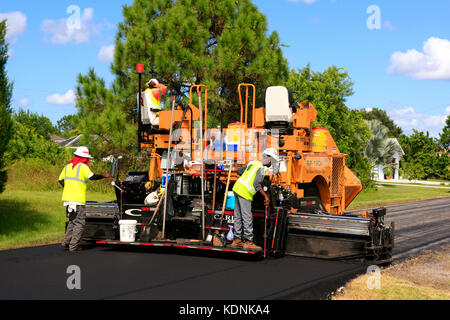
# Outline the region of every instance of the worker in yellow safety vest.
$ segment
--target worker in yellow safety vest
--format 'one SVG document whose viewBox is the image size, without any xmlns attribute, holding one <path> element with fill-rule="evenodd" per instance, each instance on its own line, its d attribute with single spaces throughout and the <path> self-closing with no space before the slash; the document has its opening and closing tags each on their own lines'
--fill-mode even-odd
<svg viewBox="0 0 450 320">
<path fill-rule="evenodd" d="M 66 164 L 59 177 L 59 182 L 64 189 L 62 199 L 66 208 L 66 214 L 69 219 L 64 240 L 62 241 L 61 245 L 70 251 L 82 251 L 80 244 L 82 235 L 84 230 L 86 210 L 86 192 L 88 180 L 98 180 L 112 177 L 109 173 L 102 175 L 97 175 L 92 172 L 89 167 L 89 159 L 91 159 L 88 148 L 84 147 L 77 148 L 71 161 Z"/>
<path fill-rule="evenodd" d="M 159 111 L 161 111 L 161 104 L 160 100 L 162 96 L 166 94 L 168 88 L 164 85 L 159 83 L 158 79 L 151 79 L 147 84 L 148 87 L 143 94 L 147 95 L 151 95 L 151 99 L 146 100 L 150 102 L 149 108 L 148 114 L 150 123 L 153 126 L 159 126 Z"/>
<path fill-rule="evenodd" d="M 246 166 L 241 168 L 237 171 L 240 177 L 234 185 L 233 190 L 235 198 L 234 219 L 234 239 L 228 247 L 239 248 L 243 248 L 246 250 L 260 251 L 262 248 L 254 244 L 253 239 L 253 218 L 251 210 L 251 205 L 254 196 L 258 191 L 263 195 L 266 208 L 271 201 L 263 189 L 262 183 L 266 172 L 266 167 L 272 166 L 274 171 L 278 170 L 278 151 L 273 148 L 265 149 L 262 161 L 252 161 Z M 244 235 L 244 241 L 240 238 Z"/>
</svg>

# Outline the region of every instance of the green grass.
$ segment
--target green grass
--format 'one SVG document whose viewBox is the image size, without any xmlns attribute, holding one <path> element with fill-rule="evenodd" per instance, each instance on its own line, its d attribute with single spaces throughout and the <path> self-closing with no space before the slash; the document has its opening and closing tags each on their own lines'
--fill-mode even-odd
<svg viewBox="0 0 450 320">
<path fill-rule="evenodd" d="M 446 197 L 450 197 L 450 189 L 432 188 L 418 187 L 394 185 L 382 185 L 374 189 L 363 190 L 355 199 L 349 207 L 348 209 L 368 208 L 392 204 L 424 200 L 429 199 Z"/>
<path fill-rule="evenodd" d="M 30 246 L 57 242 L 61 241 L 64 236 L 64 229 L 66 220 L 65 211 L 61 199 L 62 191 L 31 191 L 19 190 L 7 185 L 6 191 L 0 195 L 0 250 Z M 111 193 L 87 192 L 87 201 L 110 201 L 116 199 L 111 189 Z"/>
<path fill-rule="evenodd" d="M 439 184 L 428 184 L 420 183 L 408 182 L 404 182 L 390 181 L 386 180 L 382 182 L 377 182 L 374 184 L 379 185 L 383 185 L 387 184 L 396 185 L 394 184 L 403 185 L 425 186 L 432 187 L 443 187 L 450 188 L 447 181 L 447 185 L 443 182 L 442 182 Z"/>
</svg>

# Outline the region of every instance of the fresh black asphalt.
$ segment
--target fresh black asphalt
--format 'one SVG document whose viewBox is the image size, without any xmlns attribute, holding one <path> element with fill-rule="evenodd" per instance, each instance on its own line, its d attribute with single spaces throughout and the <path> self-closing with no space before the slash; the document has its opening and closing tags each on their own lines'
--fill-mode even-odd
<svg viewBox="0 0 450 320">
<path fill-rule="evenodd" d="M 261 261 L 250 261 L 176 253 L 148 251 L 118 251 L 103 247 L 98 247 L 72 254 L 63 250 L 58 244 L 40 247 L 29 248 L 0 252 L 0 273 L 2 277 L 0 288 L 0 299 L 164 299 L 199 300 L 272 299 L 287 296 L 306 289 L 322 281 L 342 277 L 350 276 L 362 270 L 359 264 L 335 262 L 293 257 Z M 69 290 L 65 284 L 69 276 L 66 272 L 69 265 L 78 265 L 81 271 L 81 290 Z"/>
<path fill-rule="evenodd" d="M 255 261 L 221 257 L 160 250 L 116 250 L 106 247 L 93 247 L 77 253 L 69 253 L 58 245 L 45 246 L 4 251 L 0 252 L 0 299 L 133 299 L 196 300 L 245 300 L 291 298 L 322 298 L 332 288 L 336 288 L 350 278 L 365 271 L 366 267 L 355 262 L 329 261 L 296 257 Z M 450 243 L 450 198 L 393 206 L 388 208 L 388 220 L 395 219 L 397 226 L 397 246 L 394 252 L 394 256 L 402 257 L 421 248 L 432 248 L 433 244 L 438 245 Z M 66 283 L 70 275 L 66 271 L 70 265 L 80 266 L 81 275 L 81 289 L 69 290 Z"/>
</svg>

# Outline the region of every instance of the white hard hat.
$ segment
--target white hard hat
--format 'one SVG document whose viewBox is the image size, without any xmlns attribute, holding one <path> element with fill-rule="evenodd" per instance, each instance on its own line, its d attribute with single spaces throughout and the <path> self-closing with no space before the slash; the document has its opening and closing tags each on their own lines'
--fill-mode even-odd
<svg viewBox="0 0 450 320">
<path fill-rule="evenodd" d="M 81 146 L 82 147 L 78 147 L 74 153 L 77 156 L 87 158 L 92 158 L 92 157 L 89 153 L 89 151 L 87 147 Z"/>
<path fill-rule="evenodd" d="M 269 148 L 265 150 L 263 154 L 271 157 L 275 160 L 278 161 L 279 159 L 278 155 L 278 151 L 274 148 Z"/>
<path fill-rule="evenodd" d="M 159 81 L 156 79 L 152 79 L 150 80 L 149 80 L 147 84 L 150 85 L 151 83 L 155 83 L 153 84 L 157 85 L 159 84 Z"/>
</svg>

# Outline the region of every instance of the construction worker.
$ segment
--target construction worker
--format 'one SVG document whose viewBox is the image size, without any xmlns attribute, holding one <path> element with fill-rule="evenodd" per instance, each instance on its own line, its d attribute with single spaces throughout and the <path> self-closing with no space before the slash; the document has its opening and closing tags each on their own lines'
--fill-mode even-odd
<svg viewBox="0 0 450 320">
<path fill-rule="evenodd" d="M 159 126 L 159 111 L 161 111 L 161 104 L 160 100 L 162 96 L 166 94 L 168 88 L 164 85 L 159 83 L 158 79 L 152 79 L 147 83 L 148 89 L 145 90 L 144 94 L 146 98 L 147 103 L 147 107 L 149 108 L 148 114 L 151 126 Z M 150 95 L 150 97 L 147 96 Z"/>
<path fill-rule="evenodd" d="M 65 237 L 61 244 L 65 248 L 69 248 L 69 251 L 81 251 L 80 242 L 84 230 L 86 210 L 86 190 L 88 180 L 98 180 L 112 177 L 109 173 L 102 175 L 97 175 L 92 172 L 89 167 L 89 159 L 92 158 L 87 147 L 78 147 L 74 153 L 75 156 L 67 164 L 62 171 L 59 177 L 59 182 L 64 189 L 62 199 L 66 208 L 66 214 L 69 219 Z"/>
<path fill-rule="evenodd" d="M 247 166 L 241 168 L 236 172 L 241 176 L 234 185 L 233 190 L 235 198 L 234 219 L 234 238 L 229 247 L 238 248 L 242 248 L 249 250 L 260 251 L 261 247 L 255 245 L 253 241 L 253 218 L 251 210 L 251 204 L 254 196 L 258 191 L 264 196 L 264 205 L 267 207 L 271 201 L 264 191 L 262 184 L 266 171 L 266 167 L 277 167 L 278 161 L 278 150 L 271 148 L 264 150 L 262 161 L 251 161 Z M 244 237 L 244 242 L 241 241 L 242 234 Z"/>
</svg>

